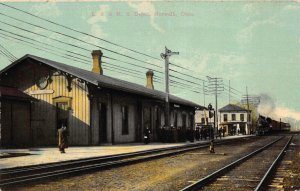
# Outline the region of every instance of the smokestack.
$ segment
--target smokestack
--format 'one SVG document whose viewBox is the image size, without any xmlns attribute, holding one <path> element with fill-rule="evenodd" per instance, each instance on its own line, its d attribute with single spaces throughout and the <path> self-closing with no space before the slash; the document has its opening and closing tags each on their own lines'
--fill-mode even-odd
<svg viewBox="0 0 300 191">
<path fill-rule="evenodd" d="M 101 50 L 94 50 L 92 51 L 93 65 L 92 72 L 102 75 L 103 75 L 102 62 L 102 56 L 103 54 Z"/>
<path fill-rule="evenodd" d="M 152 70 L 148 70 L 146 73 L 147 82 L 146 87 L 146 88 L 153 89 L 154 89 L 153 82 L 153 78 L 154 74 Z"/>
</svg>

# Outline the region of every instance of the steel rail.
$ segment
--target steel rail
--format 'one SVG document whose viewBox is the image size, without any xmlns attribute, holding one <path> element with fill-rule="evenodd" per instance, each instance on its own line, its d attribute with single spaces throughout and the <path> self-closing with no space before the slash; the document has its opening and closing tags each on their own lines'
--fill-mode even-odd
<svg viewBox="0 0 300 191">
<path fill-rule="evenodd" d="M 2 169 L 0 172 L 0 176 L 19 173 L 32 171 L 37 170 L 42 170 L 51 168 L 62 167 L 69 165 L 78 165 L 83 163 L 94 162 L 99 162 L 109 160 L 116 160 L 128 157 L 131 157 L 139 155 L 155 153 L 156 152 L 161 152 L 171 150 L 175 150 L 183 148 L 190 147 L 205 145 L 207 146 L 210 143 L 206 142 L 202 143 L 195 143 L 187 145 L 176 146 L 165 148 L 161 148 L 142 151 L 133 152 L 129 153 L 112 155 L 108 156 L 92 157 L 82 159 L 78 159 L 61 162 L 57 162 L 38 165 L 33 165 L 25 167 L 18 167 L 6 169 Z M 230 140 L 220 140 L 216 141 L 216 144 L 234 142 L 234 141 L 238 141 L 240 139 L 234 139 Z"/>
<path fill-rule="evenodd" d="M 107 160 L 121 159 L 123 158 L 152 153 L 157 152 L 180 149 L 181 148 L 192 147 L 196 145 L 205 145 L 209 143 L 196 143 L 194 144 L 184 145 L 165 148 L 161 148 L 142 151 L 138 151 L 129 153 L 112 155 L 108 156 L 92 157 L 82 159 L 78 159 L 61 162 L 48 163 L 48 164 L 35 165 L 24 167 L 17 167 L 8 169 L 4 169 L 0 171 L 0 176 L 1 176 L 5 175 L 14 173 L 13 174 L 32 171 L 35 170 L 40 170 L 58 167 L 63 167 L 69 165 L 73 165 L 77 164 L 78 165 L 83 163 L 94 162 L 99 162 Z"/>
<path fill-rule="evenodd" d="M 267 148 L 274 144 L 283 138 L 284 137 L 280 137 L 280 138 L 260 148 L 241 158 L 240 158 L 233 162 L 221 168 L 201 179 L 200 179 L 192 184 L 180 190 L 181 191 L 195 191 L 200 189 L 207 185 L 225 173 L 229 171 L 240 164 L 252 157 L 261 152 Z"/>
<path fill-rule="evenodd" d="M 285 154 L 286 149 L 287 149 L 290 144 L 293 137 L 292 135 L 289 140 L 286 144 L 285 146 L 279 154 L 263 177 L 258 185 L 255 189 L 255 191 L 262 191 L 266 190 L 265 188 L 272 175 L 272 171 L 273 173 L 279 163 L 282 159 Z"/>
<path fill-rule="evenodd" d="M 18 184 L 48 178 L 56 177 L 64 175 L 69 175 L 76 172 L 85 172 L 91 170 L 110 168 L 120 166 L 131 164 L 153 159 L 174 155 L 189 151 L 207 147 L 210 143 L 198 143 L 196 144 L 188 145 L 173 147 L 169 148 L 155 149 L 148 151 L 144 151 L 126 154 L 121 154 L 109 157 L 104 157 L 87 160 L 73 161 L 69 163 L 66 162 L 62 164 L 61 163 L 52 165 L 44 165 L 30 168 L 18 169 L 15 171 L 8 171 L 6 175 L 11 175 L 14 178 L 9 178 L 3 179 L 1 176 L 0 186 L 6 186 Z M 233 140 L 220 141 L 216 142 L 217 145 L 237 141 L 237 139 L 231 139 Z M 31 172 L 32 174 L 28 175 L 18 176 L 14 177 L 17 174 L 23 172 Z M 65 169 L 57 169 L 50 171 L 45 170 L 51 170 L 52 167 L 63 168 Z M 96 164 L 86 164 L 90 161 L 95 162 L 99 162 Z M 34 173 L 34 171 L 41 171 L 43 170 L 47 172 Z M 111 161 L 103 162 L 105 160 L 111 160 L 113 159 L 118 161 Z M 164 153 L 158 153 L 162 151 Z M 102 160 L 102 163 L 98 163 Z M 84 166 L 78 166 L 79 164 Z M 159 154 L 152 154 L 157 153 Z M 138 157 L 140 158 L 133 158 Z"/>
</svg>

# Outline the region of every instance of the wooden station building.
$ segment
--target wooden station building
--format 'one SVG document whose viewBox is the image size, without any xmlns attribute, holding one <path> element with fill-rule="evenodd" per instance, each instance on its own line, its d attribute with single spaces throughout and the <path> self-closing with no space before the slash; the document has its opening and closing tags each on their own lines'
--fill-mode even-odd
<svg viewBox="0 0 300 191">
<path fill-rule="evenodd" d="M 102 52 L 97 50 L 92 52 L 93 62 L 92 72 L 32 55 L 26 55 L 19 59 L 0 71 L 1 101 L 1 128 L 0 141 L 1 147 L 49 146 L 57 144 L 57 129 L 61 127 L 62 123 L 66 124 L 69 134 L 69 145 L 94 145 L 137 142 L 142 142 L 146 127 L 150 128 L 152 135 L 152 141 L 158 141 L 158 132 L 165 123 L 164 119 L 166 93 L 153 89 L 153 71 L 146 72 L 146 87 L 114 78 L 103 75 L 101 63 Z M 202 107 L 194 103 L 169 94 L 170 106 L 170 124 L 183 129 L 194 128 L 194 121 L 195 107 Z"/>
</svg>

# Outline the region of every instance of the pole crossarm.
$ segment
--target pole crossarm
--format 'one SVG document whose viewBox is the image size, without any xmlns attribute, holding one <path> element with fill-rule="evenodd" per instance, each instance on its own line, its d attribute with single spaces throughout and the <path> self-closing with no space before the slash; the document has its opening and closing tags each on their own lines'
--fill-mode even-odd
<svg viewBox="0 0 300 191">
<path fill-rule="evenodd" d="M 214 133 L 216 129 L 217 131 L 218 129 L 218 96 L 222 91 L 224 91 L 223 79 L 222 78 L 214 77 L 207 76 L 208 82 L 207 89 L 207 93 L 214 94 L 215 96 L 215 104 L 214 121 Z"/>
</svg>

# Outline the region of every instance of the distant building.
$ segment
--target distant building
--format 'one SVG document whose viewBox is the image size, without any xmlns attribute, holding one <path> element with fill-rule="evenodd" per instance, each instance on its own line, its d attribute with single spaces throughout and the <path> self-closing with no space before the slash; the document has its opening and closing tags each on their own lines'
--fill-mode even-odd
<svg viewBox="0 0 300 191">
<path fill-rule="evenodd" d="M 209 118 L 209 112 L 207 108 L 200 108 L 202 109 L 197 109 L 195 112 L 195 125 L 199 127 L 208 125 L 212 125 L 213 127 L 214 121 L 214 116 L 211 117 L 213 118 Z"/>
<path fill-rule="evenodd" d="M 66 123 L 69 134 L 69 145 L 95 145 L 134 142 L 142 142 L 144 132 L 147 126 L 151 131 L 152 141 L 158 141 L 158 134 L 165 122 L 165 93 L 153 89 L 153 71 L 147 71 L 146 87 L 114 78 L 103 75 L 101 63 L 102 51 L 93 51 L 93 71 L 88 71 L 32 55 L 26 55 L 0 71 L 0 81 L 2 97 L 1 126 L 1 136 L 0 143 L 2 147 L 13 146 L 20 147 L 27 146 L 56 145 L 57 129 Z M 181 129 L 186 129 L 194 127 L 194 121 L 195 107 L 202 106 L 169 94 L 170 106 L 170 124 Z"/>
<path fill-rule="evenodd" d="M 250 129 L 249 122 L 251 118 L 250 115 L 251 111 L 245 109 L 236 105 L 230 104 L 229 104 L 224 107 L 220 109 L 219 108 L 220 120 L 219 126 L 224 128 L 225 130 L 225 134 L 230 135 L 234 135 L 238 133 L 244 134 L 248 134 L 250 133 Z"/>
</svg>

